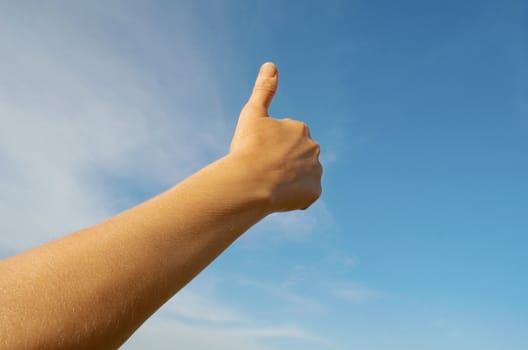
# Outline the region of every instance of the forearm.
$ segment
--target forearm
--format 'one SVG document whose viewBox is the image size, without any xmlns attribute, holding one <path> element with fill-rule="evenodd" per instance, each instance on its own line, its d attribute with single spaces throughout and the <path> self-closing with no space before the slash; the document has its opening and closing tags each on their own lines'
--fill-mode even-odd
<svg viewBox="0 0 528 350">
<path fill-rule="evenodd" d="M 0 337 L 2 348 L 20 348 L 27 344 L 27 348 L 92 348 L 115 348 L 125 341 L 135 329 L 169 298 L 187 283 L 246 230 L 267 214 L 269 194 L 245 168 L 249 164 L 229 155 L 212 164 L 166 192 L 136 207 L 100 224 L 2 262 L 2 275 L 0 279 L 0 298 L 2 302 Z"/>
<path fill-rule="evenodd" d="M 307 126 L 299 121 L 270 119 L 267 110 L 279 82 L 276 67 L 268 62 L 262 66 L 247 104 L 242 109 L 228 155 L 200 171 L 168 191 L 109 220 L 56 241 L 0 262 L 0 348 L 5 349 L 105 349 L 118 347 L 158 308 L 189 281 L 245 231 L 269 213 L 307 208 L 320 196 L 322 168 L 319 162 L 319 146 L 311 137 Z"/>
</svg>

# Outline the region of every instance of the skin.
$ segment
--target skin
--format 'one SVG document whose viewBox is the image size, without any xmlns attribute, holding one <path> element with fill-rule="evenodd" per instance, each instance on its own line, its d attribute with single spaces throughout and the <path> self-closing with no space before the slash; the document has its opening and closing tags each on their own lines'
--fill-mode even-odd
<svg viewBox="0 0 528 350">
<path fill-rule="evenodd" d="M 279 120 L 268 116 L 268 109 L 278 85 L 278 73 L 273 63 L 265 63 L 261 68 L 251 96 L 241 112 L 229 153 L 158 196 L 105 221 L 47 244 L 0 261 L 0 349 L 115 349 L 125 342 L 138 327 L 164 303 L 182 288 L 243 233 L 270 213 L 308 208 L 320 195 L 322 168 L 318 160 L 320 146 L 311 139 L 308 127 L 301 122 L 289 119 Z"/>
</svg>

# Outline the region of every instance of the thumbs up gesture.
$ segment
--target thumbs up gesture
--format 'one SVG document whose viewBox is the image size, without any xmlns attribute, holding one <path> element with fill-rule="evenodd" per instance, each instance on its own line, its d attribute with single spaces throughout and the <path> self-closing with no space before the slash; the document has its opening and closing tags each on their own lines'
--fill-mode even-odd
<svg viewBox="0 0 528 350">
<path fill-rule="evenodd" d="M 308 208 L 321 195 L 321 185 L 322 167 L 318 159 L 320 152 L 319 146 L 311 137 L 307 125 L 302 122 L 290 119 L 276 119 L 269 116 L 268 110 L 278 86 L 278 71 L 273 63 L 265 63 L 261 68 L 256 80 L 251 96 L 241 112 L 235 132 L 231 143 L 230 154 L 241 158 L 247 163 L 253 173 L 258 179 L 257 183 L 269 194 L 270 212 L 285 211 Z"/>
</svg>

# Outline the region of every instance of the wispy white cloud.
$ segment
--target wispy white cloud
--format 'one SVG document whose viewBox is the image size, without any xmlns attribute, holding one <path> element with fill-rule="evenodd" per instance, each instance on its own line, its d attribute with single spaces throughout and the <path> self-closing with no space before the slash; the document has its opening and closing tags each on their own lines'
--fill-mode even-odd
<svg viewBox="0 0 528 350">
<path fill-rule="evenodd" d="M 300 349 L 308 345 L 318 348 L 322 345 L 328 346 L 332 343 L 320 336 L 304 329 L 297 323 L 284 323 L 284 321 L 270 323 L 253 317 L 247 312 L 242 311 L 214 296 L 210 289 L 193 285 L 179 293 L 173 298 L 139 329 L 123 347 L 123 349 L 140 349 L 149 344 L 151 348 L 164 348 L 177 346 L 182 348 L 196 350 L 209 348 L 224 349 L 242 348 L 247 349 L 281 349 L 286 348 L 276 344 L 283 342 Z"/>
<path fill-rule="evenodd" d="M 140 328 L 128 341 L 122 348 L 130 350 L 151 348 L 152 349 L 157 349 L 176 348 L 198 350 L 213 349 L 235 349 L 265 350 L 270 348 L 258 343 L 258 339 L 239 332 L 204 326 L 189 325 L 183 322 L 169 318 L 155 316 Z"/>
<path fill-rule="evenodd" d="M 187 290 L 183 290 L 163 307 L 163 314 L 171 317 L 175 317 L 186 320 L 219 323 L 241 323 L 248 322 L 248 318 L 233 308 L 214 300 L 210 295 L 209 297 L 193 292 Z"/>
<path fill-rule="evenodd" d="M 283 349 L 306 349 L 306 343 L 313 344 L 308 348 L 335 348 L 327 341 L 310 335 L 296 326 L 289 325 L 268 327 L 264 326 L 257 327 L 240 325 L 228 327 L 216 327 L 209 325 L 189 325 L 178 320 L 165 317 L 155 317 L 141 328 L 122 348 L 129 350 L 151 348 L 156 349 L 177 348 L 197 350 L 208 349 L 239 349 L 260 350 Z M 281 340 L 285 341 L 283 346 L 277 345 Z"/>
<path fill-rule="evenodd" d="M 358 266 L 360 262 L 360 261 L 359 257 L 355 256 L 346 256 L 344 257 L 343 257 L 342 261 L 344 265 L 350 268 L 354 268 Z"/>
<path fill-rule="evenodd" d="M 317 313 L 323 310 L 322 306 L 316 301 L 293 291 L 288 286 L 290 285 L 290 281 L 286 281 L 283 283 L 272 284 L 274 283 L 265 283 L 247 278 L 241 277 L 238 281 L 239 284 L 258 289 L 289 305 L 300 309 L 304 312 Z"/>
<path fill-rule="evenodd" d="M 334 291 L 334 295 L 337 297 L 355 304 L 362 304 L 372 302 L 377 300 L 387 295 L 383 291 L 371 288 L 361 283 L 357 282 L 350 282 L 338 287 Z"/>
<path fill-rule="evenodd" d="M 153 46 L 149 20 L 128 8 L 109 8 L 109 12 L 99 13 L 98 7 L 52 6 L 39 8 L 12 3 L 2 5 L 0 12 L 0 62 L 2 73 L 0 77 L 0 165 L 0 209 L 3 219 L 0 225 L 0 244 L 4 251 L 19 251 L 91 224 L 122 209 L 138 199 L 127 193 L 126 183 L 134 183 L 136 192 L 142 188 L 160 190 L 172 184 L 206 163 L 211 154 L 221 154 L 228 143 L 227 131 L 218 102 L 219 88 L 207 74 L 208 68 L 191 33 L 186 37 L 172 38 L 169 52 L 165 45 Z M 127 32 L 127 40 L 134 37 L 136 49 L 148 51 L 155 57 L 161 49 L 165 55 L 172 56 L 171 66 L 149 66 L 135 55 L 127 54 L 124 45 L 111 35 L 102 35 L 101 28 L 116 36 L 112 31 L 119 27 Z M 167 91 L 162 85 L 176 81 Z M 202 128 L 206 123 L 212 128 Z"/>
</svg>

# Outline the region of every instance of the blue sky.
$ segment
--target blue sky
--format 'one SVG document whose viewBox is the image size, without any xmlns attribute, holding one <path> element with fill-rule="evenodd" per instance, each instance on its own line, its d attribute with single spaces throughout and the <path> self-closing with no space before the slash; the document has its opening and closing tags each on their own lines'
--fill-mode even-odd
<svg viewBox="0 0 528 350">
<path fill-rule="evenodd" d="M 0 4 L 0 213 L 0 256 L 7 256 L 101 220 L 162 191 L 226 152 L 241 106 L 245 103 L 260 63 L 273 60 L 281 72 L 279 88 L 270 115 L 300 119 L 309 124 L 312 135 L 322 146 L 323 198 L 307 211 L 273 215 L 253 228 L 142 327 L 123 348 L 248 349 L 484 349 L 518 350 L 528 348 L 528 281 L 528 182 L 528 4 L 524 1 L 214 1 L 105 2 Z"/>
</svg>

